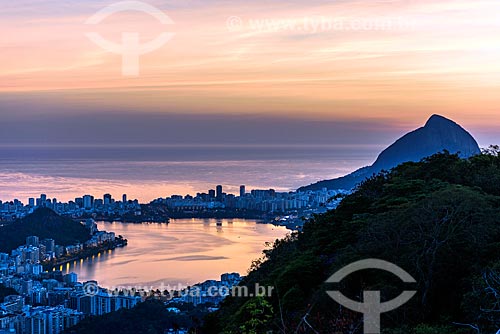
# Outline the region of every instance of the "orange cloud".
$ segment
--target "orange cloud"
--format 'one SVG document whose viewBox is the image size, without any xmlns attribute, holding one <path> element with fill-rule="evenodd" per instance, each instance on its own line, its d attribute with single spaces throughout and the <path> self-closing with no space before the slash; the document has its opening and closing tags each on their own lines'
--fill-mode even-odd
<svg viewBox="0 0 500 334">
<path fill-rule="evenodd" d="M 164 27 L 148 16 L 138 13 L 118 14 L 96 27 L 102 35 L 111 40 L 119 41 L 121 32 L 132 29 L 141 33 L 143 42 L 153 39 L 165 28 L 176 33 L 174 39 L 161 48 L 140 58 L 141 75 L 135 78 L 121 77 L 121 58 L 98 47 L 84 36 L 89 29 L 84 20 L 107 3 L 101 1 L 79 4 L 74 10 L 67 6 L 53 14 L 48 9 L 65 3 L 61 1 L 41 2 L 23 16 L 21 0 L 18 8 L 12 3 L 3 15 L 0 29 L 10 32 L 0 37 L 0 93 L 67 91 L 65 103 L 87 103 L 91 105 L 119 107 L 125 105 L 153 111 L 188 110 L 195 112 L 219 112 L 242 113 L 267 112 L 290 117 L 337 118 L 401 118 L 414 122 L 433 112 L 472 121 L 478 113 L 494 121 L 499 103 L 500 74 L 498 38 L 500 31 L 500 3 L 496 1 L 390 1 L 386 2 L 350 1 L 335 3 L 323 1 L 297 1 L 287 5 L 276 2 L 238 2 L 204 1 L 174 2 L 167 8 L 152 1 L 171 17 L 176 25 Z"/>
</svg>

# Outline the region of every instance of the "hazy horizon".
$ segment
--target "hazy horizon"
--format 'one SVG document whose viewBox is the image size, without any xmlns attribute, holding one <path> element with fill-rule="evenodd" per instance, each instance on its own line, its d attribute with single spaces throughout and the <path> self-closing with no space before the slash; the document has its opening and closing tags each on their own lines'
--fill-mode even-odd
<svg viewBox="0 0 500 334">
<path fill-rule="evenodd" d="M 81 148 L 75 149 L 71 147 L 57 148 L 0 148 L 0 200 L 10 200 L 17 198 L 26 203 L 28 197 L 37 197 L 42 193 L 59 200 L 72 200 L 85 194 L 91 194 L 100 198 L 107 192 L 120 200 L 122 193 L 127 193 L 130 199 L 138 198 L 142 202 L 172 195 L 192 195 L 212 189 L 218 184 L 223 184 L 225 192 L 237 194 L 241 184 L 247 185 L 247 190 L 272 188 L 278 191 L 291 191 L 322 179 L 341 176 L 367 164 L 371 164 L 377 155 L 378 146 L 363 145 L 334 147 L 328 146 L 294 146 L 264 147 L 260 146 L 206 147 L 193 146 L 161 147 Z"/>
<path fill-rule="evenodd" d="M 104 0 L 89 0 L 69 3 L 61 0 L 20 0 L 4 4 L 0 16 L 0 28 L 10 33 L 1 35 L 0 74 L 0 172 L 4 181 L 0 188 L 0 198 L 7 199 L 51 191 L 42 188 L 54 183 L 55 196 L 65 198 L 76 189 L 85 192 L 112 192 L 140 188 L 136 195 L 145 199 L 158 195 L 201 191 L 208 184 L 248 185 L 288 190 L 320 180 L 340 176 L 372 163 L 382 150 L 406 133 L 422 126 L 432 114 L 440 114 L 455 121 L 471 133 L 482 147 L 500 143 L 498 108 L 500 104 L 500 72 L 498 43 L 500 2 L 488 0 L 475 1 L 447 0 L 410 2 L 402 0 L 367 2 L 356 0 L 330 1 L 238 1 L 211 0 L 126 2 L 154 9 L 157 18 L 131 8 L 112 15 L 95 24 L 88 24 L 99 11 L 121 3 Z M 114 44 L 122 43 L 125 32 L 138 33 L 138 44 L 144 44 L 167 32 L 175 35 L 160 47 L 139 57 L 135 74 L 126 73 L 122 55 L 111 52 L 88 37 L 92 31 Z M 195 161 L 210 162 L 214 168 L 202 171 L 192 166 Z M 226 178 L 220 171 L 231 161 L 239 162 Z M 180 163 L 185 163 L 184 173 L 194 173 L 190 179 L 178 173 Z M 143 167 L 152 162 L 163 162 L 163 168 Z M 238 171 L 245 174 L 238 180 Z M 167 22 L 156 19 L 168 17 Z"/>
</svg>

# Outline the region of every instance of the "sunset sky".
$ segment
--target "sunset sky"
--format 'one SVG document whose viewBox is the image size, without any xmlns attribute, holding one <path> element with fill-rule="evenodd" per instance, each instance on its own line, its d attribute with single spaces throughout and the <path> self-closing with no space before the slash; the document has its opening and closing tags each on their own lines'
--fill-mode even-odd
<svg viewBox="0 0 500 334">
<path fill-rule="evenodd" d="M 132 144 L 222 143 L 387 144 L 408 130 L 423 125 L 431 114 L 438 113 L 455 120 L 472 132 L 482 146 L 500 142 L 500 60 L 500 2 L 496 0 L 459 1 L 449 0 L 392 0 L 368 1 L 350 0 L 234 1 L 212 0 L 146 0 L 173 20 L 173 24 L 163 25 L 148 14 L 130 11 L 112 15 L 98 25 L 89 25 L 85 22 L 100 9 L 116 2 L 99 0 L 75 1 L 52 0 L 40 1 L 3 1 L 0 13 L 0 114 L 3 123 L 0 140 L 3 145 L 32 144 L 94 144 L 102 142 Z M 159 49 L 140 57 L 140 76 L 134 77 L 122 76 L 122 57 L 102 49 L 87 38 L 86 32 L 97 31 L 106 39 L 120 44 L 122 32 L 139 32 L 142 44 L 152 40 L 165 31 L 175 33 L 174 37 Z"/>
</svg>

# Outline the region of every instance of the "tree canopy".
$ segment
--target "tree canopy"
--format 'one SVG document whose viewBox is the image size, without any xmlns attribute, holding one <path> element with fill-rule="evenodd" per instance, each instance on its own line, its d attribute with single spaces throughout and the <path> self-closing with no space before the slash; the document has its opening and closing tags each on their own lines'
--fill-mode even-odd
<svg viewBox="0 0 500 334">
<path fill-rule="evenodd" d="M 275 333 L 362 333 L 362 315 L 343 309 L 325 293 L 335 287 L 325 282 L 330 276 L 344 266 L 355 261 L 370 258 L 382 259 L 396 264 L 411 274 L 418 282 L 410 288 L 417 290 L 417 295 L 407 304 L 395 311 L 382 315 L 382 326 L 386 333 L 424 334 L 441 333 L 495 333 L 500 327 L 500 161 L 499 148 L 493 147 L 481 154 L 465 160 L 445 151 L 416 163 L 406 163 L 368 179 L 341 202 L 337 209 L 315 217 L 306 223 L 302 232 L 292 234 L 284 240 L 277 240 L 271 250 L 265 251 L 263 258 L 256 262 L 243 283 L 251 290 L 257 283 L 276 287 L 274 295 L 267 298 L 266 317 L 261 314 L 254 320 L 248 310 L 249 306 L 258 305 L 263 301 L 241 298 L 227 298 L 218 313 L 208 316 L 203 333 L 253 333 L 246 324 L 258 321 L 261 334 L 271 330 Z M 370 269 L 351 275 L 337 287 L 350 298 L 360 300 L 359 293 L 364 290 L 380 290 L 383 300 L 391 300 L 409 287 L 390 274 Z"/>
<path fill-rule="evenodd" d="M 37 236 L 41 239 L 49 238 L 55 240 L 56 244 L 66 246 L 78 243 L 82 243 L 90 239 L 90 233 L 83 225 L 68 218 L 62 217 L 53 211 L 47 208 L 41 208 L 22 219 L 17 220 L 11 224 L 0 227 L 0 252 L 8 252 L 26 243 L 26 237 L 31 236 Z"/>
</svg>

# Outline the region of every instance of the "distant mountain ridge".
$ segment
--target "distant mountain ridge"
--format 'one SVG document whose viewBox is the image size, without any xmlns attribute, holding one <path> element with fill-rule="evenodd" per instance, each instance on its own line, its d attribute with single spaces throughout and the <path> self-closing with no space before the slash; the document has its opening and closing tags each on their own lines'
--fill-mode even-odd
<svg viewBox="0 0 500 334">
<path fill-rule="evenodd" d="M 330 180 L 321 181 L 311 185 L 299 188 L 298 191 L 319 190 L 323 188 L 332 189 L 343 189 L 350 190 L 367 178 L 384 170 L 389 170 L 402 163 L 411 161 L 416 162 L 424 158 L 446 150 L 452 153 L 457 153 L 463 158 L 465 158 L 482 153 L 478 144 L 471 134 L 455 122 L 440 115 L 432 115 L 424 126 L 403 136 L 381 153 L 373 165 L 361 168 L 354 172 L 342 177 Z"/>
</svg>

